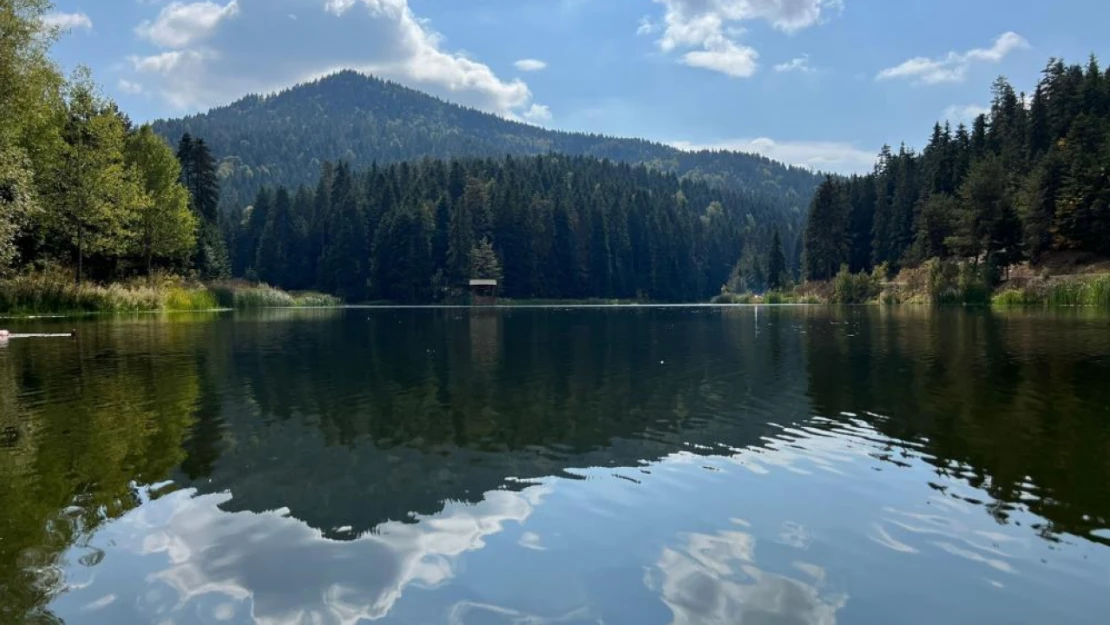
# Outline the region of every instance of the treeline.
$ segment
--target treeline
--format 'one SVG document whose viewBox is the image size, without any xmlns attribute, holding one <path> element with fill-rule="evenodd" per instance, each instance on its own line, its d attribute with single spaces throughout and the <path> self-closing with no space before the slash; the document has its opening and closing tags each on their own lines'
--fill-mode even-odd
<svg viewBox="0 0 1110 625">
<path fill-rule="evenodd" d="M 918 265 L 928 259 L 969 259 L 994 282 L 1006 267 L 1025 260 L 1037 262 L 1052 252 L 1075 251 L 1101 256 L 1110 255 L 1110 73 L 1103 73 L 1093 55 L 1086 66 L 1068 65 L 1057 59 L 1050 60 L 1033 94 L 1018 94 L 1003 77 L 995 81 L 990 112 L 977 117 L 970 128 L 936 124 L 927 147 L 919 154 L 903 146 L 896 152 L 884 146 L 873 174 L 848 178 L 827 177 L 814 196 L 805 235 L 805 277 L 817 280 L 831 279 L 844 264 L 853 272 L 865 272 L 885 263 L 892 269 Z"/>
<path fill-rule="evenodd" d="M 186 133 L 205 138 L 219 159 L 224 191 L 224 208 L 231 209 L 250 204 L 259 186 L 297 186 L 311 183 L 325 160 L 348 162 L 355 169 L 429 158 L 533 156 L 554 152 L 647 165 L 659 171 L 697 178 L 726 188 L 756 190 L 788 200 L 803 210 L 820 180 L 811 170 L 787 165 L 757 155 L 722 151 L 685 152 L 660 143 L 544 129 L 453 104 L 400 85 L 351 71 L 344 71 L 267 96 L 252 95 L 202 114 L 155 122 L 155 130 L 173 144 Z"/>
<path fill-rule="evenodd" d="M 253 204 L 235 216 L 230 236 L 234 273 L 289 289 L 315 289 L 339 295 L 351 301 L 435 302 L 466 290 L 470 278 L 499 279 L 502 295 L 514 298 L 644 298 L 663 301 L 701 301 L 719 292 L 746 246 L 767 245 L 773 226 L 791 227 L 782 203 L 759 194 L 731 192 L 635 166 L 587 158 L 551 155 L 497 160 L 476 159 L 395 164 L 357 173 L 347 164 L 325 164 L 315 188 L 262 188 Z"/>
<path fill-rule="evenodd" d="M 44 0 L 8 0 L 0 8 L 0 275 L 61 265 L 74 268 L 78 283 L 87 275 L 109 281 L 165 267 L 176 271 L 195 270 L 203 277 L 219 277 L 227 273 L 226 251 L 215 218 L 219 197 L 215 163 L 203 143 L 183 142 L 179 155 L 148 126 L 136 128 L 114 102 L 100 94 L 87 69 L 79 69 L 66 80 L 47 54 L 59 31 L 43 21 L 51 5 Z"/>
</svg>

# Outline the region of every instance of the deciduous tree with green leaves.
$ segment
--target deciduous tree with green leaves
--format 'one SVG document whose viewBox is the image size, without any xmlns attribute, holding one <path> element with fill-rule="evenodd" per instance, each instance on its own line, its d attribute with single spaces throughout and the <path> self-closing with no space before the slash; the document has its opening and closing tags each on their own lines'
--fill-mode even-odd
<svg viewBox="0 0 1110 625">
<path fill-rule="evenodd" d="M 147 273 L 151 274 L 155 259 L 178 261 L 186 259 L 196 245 L 197 219 L 189 209 L 188 191 L 180 184 L 181 171 L 179 163 L 169 145 L 146 124 L 126 139 L 125 162 L 137 172 L 142 188 L 141 202 L 136 206 L 133 226 L 135 251 L 142 257 Z"/>
<path fill-rule="evenodd" d="M 145 198 L 135 170 L 127 165 L 124 156 L 126 133 L 124 122 L 104 98 L 99 95 L 87 69 L 81 68 L 76 72 L 69 86 L 66 100 L 67 116 L 62 132 L 64 142 L 57 168 L 53 171 L 50 200 L 53 205 L 48 212 L 56 243 L 69 247 L 75 262 L 75 280 L 82 281 L 84 260 L 92 254 L 118 255 L 127 251 L 132 243 L 132 232 L 129 227 Z"/>
</svg>

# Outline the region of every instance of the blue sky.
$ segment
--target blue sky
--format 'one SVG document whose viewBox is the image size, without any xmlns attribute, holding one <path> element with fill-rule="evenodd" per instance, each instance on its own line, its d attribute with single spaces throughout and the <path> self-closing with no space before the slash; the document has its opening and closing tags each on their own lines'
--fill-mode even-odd
<svg viewBox="0 0 1110 625">
<path fill-rule="evenodd" d="M 882 143 L 922 145 L 935 119 L 966 120 L 989 101 L 989 83 L 1002 73 L 1020 90 L 1031 90 L 1049 56 L 1080 62 L 1091 52 L 1110 61 L 1110 3 L 1105 0 L 713 0 L 119 0 L 56 0 L 52 20 L 68 30 L 54 50 L 64 68 L 88 64 L 103 87 L 137 121 L 181 115 L 228 103 L 250 92 L 269 92 L 346 67 L 371 72 L 460 103 L 553 128 L 649 138 L 683 147 L 723 147 L 761 152 L 779 160 L 839 172 L 867 171 Z"/>
</svg>

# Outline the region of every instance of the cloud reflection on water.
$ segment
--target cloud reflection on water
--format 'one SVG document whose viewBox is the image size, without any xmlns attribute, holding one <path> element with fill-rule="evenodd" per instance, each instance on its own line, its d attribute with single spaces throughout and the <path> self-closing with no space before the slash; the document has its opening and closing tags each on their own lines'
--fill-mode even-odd
<svg viewBox="0 0 1110 625">
<path fill-rule="evenodd" d="M 267 625 L 302 623 L 348 625 L 385 616 L 408 586 L 434 587 L 455 576 L 454 560 L 463 553 L 482 548 L 485 538 L 500 531 L 507 522 L 524 523 L 549 488 L 540 484 L 520 492 L 492 491 L 477 505 L 450 504 L 443 513 L 415 524 L 389 523 L 350 542 L 333 541 L 281 510 L 263 513 L 223 511 L 218 507 L 232 497 L 227 494 L 194 496 L 193 491 L 180 491 L 149 503 L 119 521 L 102 539 L 120 549 L 148 558 L 160 553 L 169 566 L 146 576 L 147 588 L 139 590 L 132 603 L 136 617 L 153 622 L 201 613 L 208 613 L 201 620 L 229 621 L 240 613 L 242 620 Z M 101 575 L 114 576 L 112 571 L 101 571 Z"/>
</svg>

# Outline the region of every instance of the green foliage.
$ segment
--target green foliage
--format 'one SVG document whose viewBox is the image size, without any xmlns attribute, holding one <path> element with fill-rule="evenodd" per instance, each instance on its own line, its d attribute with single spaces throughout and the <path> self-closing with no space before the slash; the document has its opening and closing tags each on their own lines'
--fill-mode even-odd
<svg viewBox="0 0 1110 625">
<path fill-rule="evenodd" d="M 489 239 L 485 238 L 471 250 L 469 256 L 469 277 L 474 278 L 489 279 L 496 280 L 500 283 L 504 279 L 500 261 Z"/>
<path fill-rule="evenodd" d="M 302 307 L 327 307 L 340 305 L 341 301 L 332 296 L 316 293 L 291 294 L 265 284 L 257 284 L 238 281 L 224 281 L 211 284 L 208 288 L 214 296 L 220 307 L 243 310 L 248 309 Z"/>
<path fill-rule="evenodd" d="M 190 207 L 198 222 L 197 239 L 194 251 L 193 266 L 204 279 L 215 279 L 228 277 L 231 267 L 226 242 L 218 226 L 218 207 L 220 200 L 220 187 L 217 175 L 217 165 L 204 139 L 195 139 L 187 133 L 180 138 L 176 155 L 181 167 L 181 182 L 189 192 Z"/>
<path fill-rule="evenodd" d="M 1110 308 L 1110 274 L 1086 278 L 1073 278 L 1054 281 L 1046 285 L 1036 284 L 1019 289 L 1008 289 L 996 294 L 992 300 L 993 305 L 1002 307 L 1007 306 L 1084 306 Z"/>
<path fill-rule="evenodd" d="M 846 263 L 842 265 L 833 282 L 833 289 L 832 302 L 846 304 L 859 304 L 871 302 L 877 298 L 881 291 L 881 283 L 874 276 L 864 273 L 852 273 Z"/>
<path fill-rule="evenodd" d="M 51 210 L 47 211 L 49 229 L 55 242 L 71 253 L 77 266 L 77 280 L 81 281 L 84 259 L 90 255 L 119 255 L 129 249 L 134 234 L 129 227 L 144 200 L 136 172 L 126 164 L 123 154 L 127 131 L 123 120 L 113 104 L 99 96 L 87 70 L 79 70 L 71 82 L 67 96 L 67 118 L 62 129 L 64 144 L 57 168 L 50 173 L 52 180 Z"/>
<path fill-rule="evenodd" d="M 922 268 L 926 274 L 925 297 L 934 304 L 967 304 L 980 305 L 989 303 L 991 298 L 991 290 L 988 266 L 965 262 L 943 261 L 936 259 L 929 259 Z"/>
<path fill-rule="evenodd" d="M 761 195 L 735 193 L 634 167 L 585 157 L 550 156 L 493 160 L 467 159 L 376 167 L 358 174 L 345 163 L 324 166 L 315 193 L 304 186 L 290 205 L 288 191 L 264 189 L 233 226 L 237 275 L 258 278 L 285 290 L 309 288 L 338 295 L 348 301 L 434 302 L 465 292 L 471 277 L 498 279 L 502 296 L 510 299 L 704 301 L 725 283 L 743 250 L 757 268 L 772 247 L 778 209 L 775 201 Z M 783 239 L 779 238 L 781 284 L 788 283 Z M 303 280 L 302 264 L 312 266 L 313 280 Z M 314 196 L 326 192 L 326 202 Z"/>
<path fill-rule="evenodd" d="M 179 182 L 181 175 L 180 166 L 169 146 L 146 125 L 127 138 L 125 154 L 127 165 L 137 171 L 142 188 L 143 197 L 135 212 L 135 252 L 144 259 L 148 275 L 155 259 L 181 261 L 194 249 L 197 220 L 189 208 L 189 194 Z"/>
<path fill-rule="evenodd" d="M 778 229 L 775 229 L 772 240 L 771 248 L 768 256 L 767 267 L 767 286 L 769 290 L 774 291 L 780 290 L 788 287 L 790 282 L 789 276 L 787 272 L 786 262 L 781 239 Z"/>
<path fill-rule="evenodd" d="M 199 285 L 190 285 L 178 278 L 163 276 L 104 286 L 88 283 L 76 284 L 71 277 L 60 271 L 47 271 L 39 273 L 22 274 L 0 281 L 0 312 L 7 314 L 78 313 L 106 313 L 169 310 L 201 310 L 215 308 L 215 299 Z"/>
<path fill-rule="evenodd" d="M 943 300 L 982 300 L 980 279 L 992 285 L 1005 269 L 1028 258 L 1036 261 L 1052 251 L 1077 250 L 1110 257 L 1110 182 L 1105 165 L 1110 159 L 1110 82 L 1093 57 L 1085 67 L 1051 60 L 1032 98 L 1021 98 L 1004 78 L 993 83 L 991 111 L 975 119 L 971 129 L 937 123 L 925 149 L 918 154 L 902 145 L 896 152 L 885 145 L 872 175 L 825 179 L 810 206 L 806 237 L 805 276 L 813 280 L 828 280 L 835 268 L 847 262 L 852 272 L 866 271 L 885 261 L 894 269 L 913 268 L 930 259 L 964 259 L 976 266 L 976 275 L 959 288 L 957 277 L 944 283 L 956 291 L 944 293 Z"/>
<path fill-rule="evenodd" d="M 847 260 L 849 249 L 847 232 L 850 207 L 846 189 L 841 181 L 828 176 L 818 189 L 811 205 L 805 233 L 804 272 L 806 279 L 823 280 L 832 278 L 837 267 Z"/>
<path fill-rule="evenodd" d="M 754 296 L 749 292 L 738 293 L 724 292 L 712 298 L 712 304 L 751 304 L 754 300 Z"/>
</svg>

